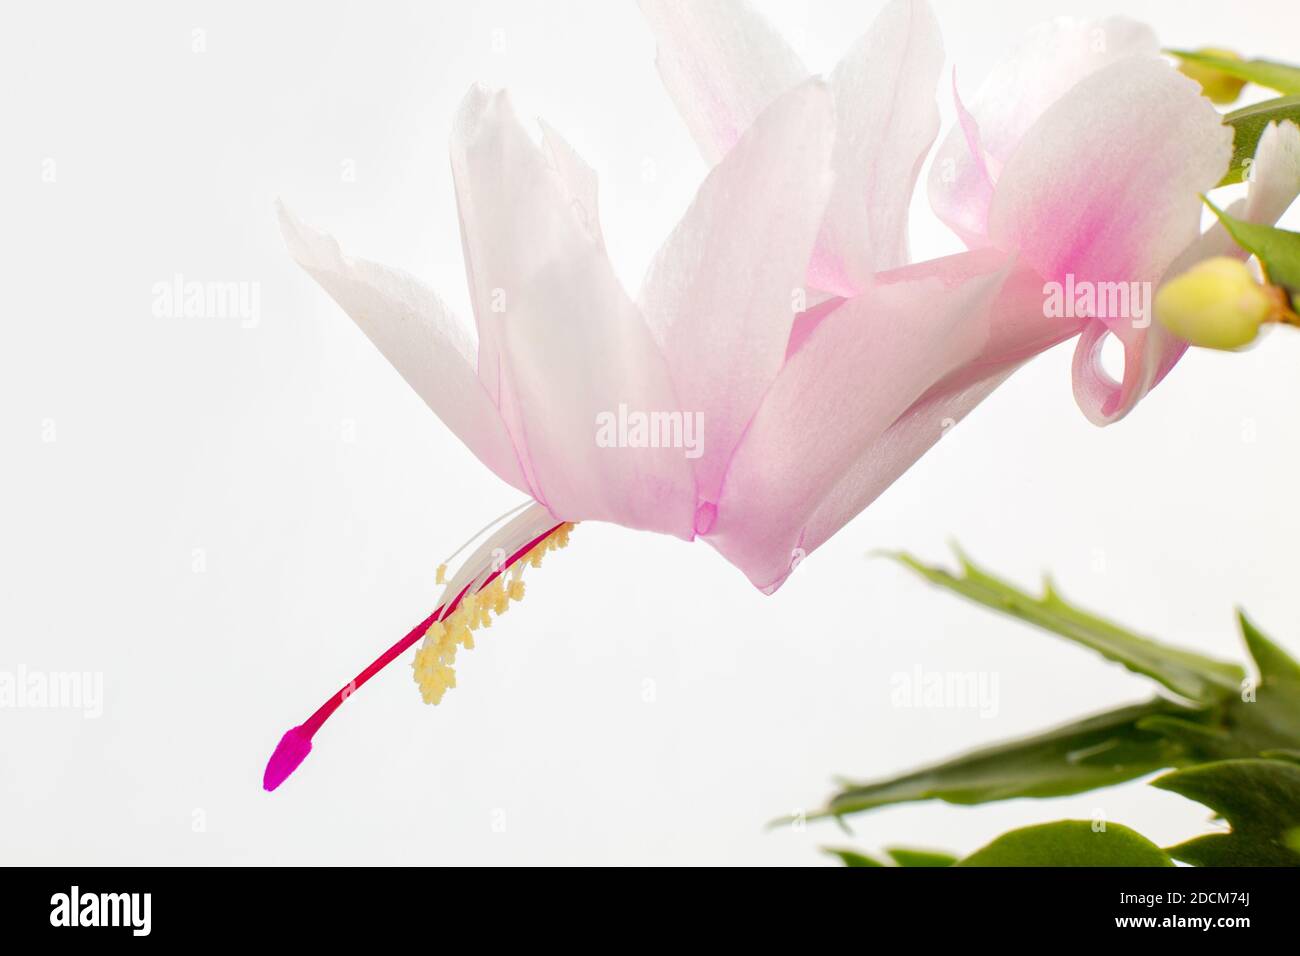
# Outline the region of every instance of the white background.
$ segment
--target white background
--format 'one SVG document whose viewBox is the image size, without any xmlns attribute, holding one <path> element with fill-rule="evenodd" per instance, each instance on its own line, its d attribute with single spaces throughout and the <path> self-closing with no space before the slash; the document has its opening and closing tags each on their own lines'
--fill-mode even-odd
<svg viewBox="0 0 1300 956">
<path fill-rule="evenodd" d="M 263 763 L 280 735 L 432 608 L 434 567 L 471 532 L 518 500 L 451 436 L 337 307 L 288 259 L 273 218 L 276 197 L 359 253 L 422 275 L 469 316 L 446 145 L 455 106 L 472 81 L 511 86 L 522 112 L 551 121 L 600 172 L 603 227 L 621 275 L 634 288 L 652 252 L 685 208 L 705 169 L 658 81 L 649 33 L 631 3 L 26 4 L 8 8 L 0 40 L 0 251 L 4 264 L 0 669 L 103 672 L 104 716 L 93 721 L 72 710 L 0 709 L 0 860 L 11 863 L 822 863 L 817 846 L 848 840 L 831 824 L 765 833 L 765 820 L 819 802 L 835 773 L 870 778 L 1147 695 L 1146 683 L 1069 645 L 935 591 L 867 550 L 906 547 L 938 561 L 953 538 L 986 564 L 1028 585 L 1049 568 L 1067 595 L 1147 632 L 1221 656 L 1239 657 L 1232 606 L 1243 603 L 1282 643 L 1299 652 L 1300 335 L 1283 329 L 1246 355 L 1192 354 L 1126 422 L 1102 431 L 1086 423 L 1070 396 L 1068 345 L 1035 360 L 806 564 L 776 597 L 764 598 L 708 547 L 589 524 L 530 581 L 529 596 L 462 658 L 460 685 L 438 709 L 422 706 L 404 661 L 371 683 L 316 737 L 316 752 L 277 794 L 260 790 Z M 1024 28 L 1053 13 L 1126 13 L 1152 22 L 1167 46 L 1223 45 L 1294 61 L 1298 15 L 1292 2 L 937 2 L 948 53 L 968 91 Z M 920 844 L 967 852 L 1015 824 L 1102 812 L 1167 844 L 1204 829 L 1206 809 L 1137 783 L 1069 799 L 966 809 L 933 803 L 856 817 L 857 845 Z M 179 273 L 189 280 L 260 282 L 261 323 L 153 317 L 153 286 Z M 828 69 L 880 3 L 764 4 L 816 69 Z M 917 669 L 997 675 L 997 712 L 893 707 L 891 677 Z M 914 255 L 952 252 L 957 242 L 932 223 L 922 194 L 915 206 Z"/>
</svg>

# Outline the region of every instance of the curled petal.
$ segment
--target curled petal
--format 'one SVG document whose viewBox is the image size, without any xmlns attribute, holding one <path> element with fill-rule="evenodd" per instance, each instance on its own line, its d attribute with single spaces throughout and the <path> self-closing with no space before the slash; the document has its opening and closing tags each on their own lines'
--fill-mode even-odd
<svg viewBox="0 0 1300 956">
<path fill-rule="evenodd" d="M 1122 418 L 1154 383 L 1163 332 L 1151 330 L 1148 292 L 1198 232 L 1202 193 L 1216 185 L 1230 159 L 1232 134 L 1196 86 L 1161 60 L 1134 56 L 1105 67 L 1076 85 L 1047 110 L 1001 172 L 990 216 L 990 233 L 995 246 L 1015 251 L 1047 281 L 1089 283 L 1098 294 L 1120 283 L 1129 307 L 1113 315 L 1100 308 L 1077 346 L 1075 368 L 1076 397 L 1087 418 L 1100 425 Z M 1125 345 L 1124 381 L 1115 384 L 1099 365 L 1100 345 L 1108 331 Z"/>
</svg>

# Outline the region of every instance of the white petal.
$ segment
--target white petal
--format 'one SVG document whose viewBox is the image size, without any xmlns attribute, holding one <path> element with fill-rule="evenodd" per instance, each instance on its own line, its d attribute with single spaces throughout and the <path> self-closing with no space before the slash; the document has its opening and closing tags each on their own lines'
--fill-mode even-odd
<svg viewBox="0 0 1300 956">
<path fill-rule="evenodd" d="M 603 248 L 595 205 L 596 175 L 553 130 L 545 129 L 545 149 L 523 128 L 507 93 L 474 86 L 464 98 L 453 133 L 451 153 L 468 275 L 479 333 L 478 375 L 499 409 L 517 449 L 527 481 L 538 492 L 520 410 L 533 397 L 516 393 L 507 373 L 503 337 L 523 294 L 539 274 Z M 558 331 L 564 327 L 564 315 L 551 315 Z"/>
<path fill-rule="evenodd" d="M 1252 162 L 1246 197 L 1225 210 L 1235 217 L 1254 223 L 1271 225 L 1277 222 L 1300 194 L 1300 127 L 1290 121 L 1280 124 L 1270 123 L 1261 136 Z M 1216 222 L 1179 256 L 1167 271 L 1166 279 L 1178 275 L 1204 259 L 1224 255 L 1232 255 L 1245 259 L 1248 254 L 1237 245 L 1222 224 Z"/>
<path fill-rule="evenodd" d="M 807 78 L 807 71 L 791 48 L 761 15 L 745 0 L 639 0 L 658 43 L 656 63 L 663 82 L 706 160 L 711 164 L 721 159 L 772 100 Z"/>
<path fill-rule="evenodd" d="M 278 208 L 282 232 L 295 259 L 328 292 L 435 413 L 491 469 L 512 486 L 530 492 L 506 428 L 473 369 L 473 342 L 435 293 L 408 274 L 361 259 L 346 256 L 332 237 L 304 226 L 281 204 Z"/>
<path fill-rule="evenodd" d="M 474 86 L 463 99 L 452 133 L 451 162 L 455 182 L 468 279 L 479 336 L 478 372 L 493 401 L 503 408 L 511 402 L 502 392 L 499 349 L 500 327 L 509 311 L 512 287 L 516 288 L 555 257 L 568 254 L 576 243 L 599 238 L 597 210 L 586 208 L 595 201 L 595 179 L 576 156 L 552 131 L 547 139 L 554 163 L 521 125 L 507 93 Z"/>
<path fill-rule="evenodd" d="M 560 179 L 570 199 L 570 207 L 597 241 L 603 244 L 599 218 L 598 181 L 596 173 L 555 129 L 539 119 L 543 139 L 552 167 Z"/>
<path fill-rule="evenodd" d="M 544 130 L 545 149 L 522 128 L 506 95 L 475 90 L 465 99 L 453 154 L 471 281 L 477 288 L 479 321 L 496 346 L 497 400 L 536 498 L 563 520 L 599 520 L 692 537 L 696 487 L 684 447 L 603 447 L 597 443 L 599 418 L 605 415 L 681 412 L 664 360 L 643 318 L 616 279 L 599 235 L 595 175 L 553 130 Z"/>
<path fill-rule="evenodd" d="M 940 127 L 935 89 L 944 58 L 938 23 L 925 0 L 894 0 L 881 12 L 866 34 L 856 42 L 830 75 L 836 107 L 836 138 L 833 161 L 836 179 L 810 277 L 812 285 L 848 297 L 866 286 L 872 273 L 899 267 L 908 262 L 908 210 L 920 167 Z"/>
</svg>

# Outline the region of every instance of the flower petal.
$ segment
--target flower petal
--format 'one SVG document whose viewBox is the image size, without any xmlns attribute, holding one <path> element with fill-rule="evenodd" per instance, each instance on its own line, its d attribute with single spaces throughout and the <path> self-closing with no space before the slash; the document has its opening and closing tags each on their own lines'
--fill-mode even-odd
<svg viewBox="0 0 1300 956">
<path fill-rule="evenodd" d="M 1278 221 L 1300 194 L 1300 128 L 1292 121 L 1278 125 L 1271 122 L 1260 137 L 1247 180 L 1247 196 L 1225 210 L 1235 217 L 1249 222 L 1272 225 Z M 1250 255 L 1238 245 L 1218 219 L 1185 250 L 1167 270 L 1166 279 L 1179 275 L 1204 259 L 1226 255 L 1244 259 Z"/>
<path fill-rule="evenodd" d="M 1091 283 L 1096 290 L 1108 283 L 1154 283 L 1198 233 L 1202 193 L 1216 185 L 1231 157 L 1232 134 L 1197 85 L 1157 58 L 1129 57 L 1092 74 L 1050 106 L 1001 171 L 990 215 L 990 235 L 995 245 L 1004 250 L 1019 250 L 1023 260 L 1049 281 Z M 1100 316 L 1089 324 L 1077 347 L 1075 370 L 1076 396 L 1084 413 L 1097 424 L 1111 423 L 1126 414 L 1154 382 L 1157 348 L 1147 349 L 1148 337 L 1156 344 L 1163 332 L 1150 333 L 1149 309 L 1129 309 L 1130 314 Z M 1113 383 L 1099 365 L 1100 346 L 1106 332 L 1116 335 L 1126 348 L 1123 384 Z"/>
<path fill-rule="evenodd" d="M 504 481 L 526 492 L 530 492 L 505 425 L 473 370 L 474 346 L 467 333 L 434 292 L 409 274 L 345 255 L 332 237 L 302 225 L 282 204 L 278 208 L 282 232 L 294 258 L 330 294 L 417 393 L 470 450 Z"/>
<path fill-rule="evenodd" d="M 876 439 L 868 443 L 820 501 L 796 536 L 799 559 L 812 552 L 873 501 L 1028 358 L 1078 333 L 1081 321 L 1046 316 L 1040 279 L 1031 270 L 1015 266 L 1004 256 L 989 249 L 916 264 L 878 277 L 882 283 L 915 283 L 936 277 L 952 288 L 1005 270 L 1006 276 L 991 307 L 970 313 L 967 321 L 984 324 L 982 346 L 911 405 Z M 769 592 L 780 586 L 791 569 L 788 562 L 786 573 L 776 578 L 754 577 Z M 781 558 L 789 562 L 789 551 L 777 551 L 764 574 Z"/>
<path fill-rule="evenodd" d="M 1023 260 L 1046 278 L 1060 280 L 1067 274 L 1094 281 L 1156 279 L 1197 233 L 1201 210 L 1200 194 L 1214 186 L 1230 159 L 1232 135 L 1208 100 L 1200 96 L 1197 85 L 1160 60 L 1136 57 L 1117 62 L 1082 81 L 1047 111 L 1001 172 L 990 216 L 991 238 L 1003 250 L 1020 250 Z"/>
<path fill-rule="evenodd" d="M 1248 180 L 1249 184 L 1248 201 L 1244 216 L 1248 221 L 1273 224 L 1280 218 L 1300 194 L 1300 127 L 1294 122 L 1288 121 L 1281 124 L 1270 124 L 1262 135 L 1257 147 Z"/>
<path fill-rule="evenodd" d="M 596 241 L 603 244 L 603 237 L 600 226 L 598 197 L 599 193 L 597 174 L 556 130 L 543 121 L 539 120 L 543 140 L 551 165 L 563 184 L 570 199 L 570 206 Z"/>
<path fill-rule="evenodd" d="M 1080 81 L 1115 62 L 1133 56 L 1158 57 L 1159 47 L 1153 32 L 1143 24 L 1117 17 L 1100 20 L 1055 19 L 1032 28 L 1008 58 L 994 67 L 975 96 L 972 110 L 946 137 L 935 156 L 928 181 L 929 199 L 937 215 L 974 248 L 987 233 L 987 218 L 990 199 L 986 171 L 995 178 L 1031 128 L 1050 106 Z"/>
<path fill-rule="evenodd" d="M 1017 367 L 1024 361 L 1080 333 L 1087 319 L 1056 314 L 1047 309 L 1044 284 L 1037 272 L 1023 265 L 1017 258 L 989 248 L 918 263 L 880 275 L 876 280 L 885 283 L 913 282 L 932 277 L 940 278 L 950 287 L 1000 272 L 1006 273 L 995 302 L 986 313 L 972 315 L 968 321 L 985 323 L 983 347 L 967 363 L 948 375 L 927 393 L 927 397 L 960 391 L 974 383 Z"/>
<path fill-rule="evenodd" d="M 803 531 L 819 506 L 898 418 L 939 382 L 981 356 L 990 338 L 986 316 L 1006 278 L 1007 265 L 993 257 L 971 277 L 968 260 L 957 258 L 921 277 L 877 283 L 824 318 L 785 364 L 742 440 L 727 473 L 710 542 L 762 589 L 774 589 L 790 573 L 792 560 L 807 550 Z"/>
<path fill-rule="evenodd" d="M 634 423 L 623 436 L 619 422 L 627 416 L 681 412 L 666 365 L 643 318 L 621 287 L 603 249 L 592 243 L 586 249 L 552 261 L 521 288 L 502 328 L 503 370 L 519 400 L 517 416 L 541 500 L 562 520 L 607 520 L 633 528 L 673 534 L 689 540 L 694 534 L 695 484 L 686 447 L 649 447 L 635 436 Z M 601 442 L 602 430 L 613 426 L 612 442 Z"/>
<path fill-rule="evenodd" d="M 451 154 L 468 281 L 479 335 L 478 373 L 493 400 L 500 408 L 510 404 L 509 396 L 501 394 L 500 347 L 501 325 L 510 308 L 510 291 L 580 238 L 600 240 L 597 211 L 587 206 L 595 202 L 595 176 L 553 131 L 547 131 L 548 156 L 522 127 L 507 93 L 475 85 L 464 97 L 453 127 Z"/>
<path fill-rule="evenodd" d="M 808 555 L 872 503 L 959 422 L 1013 373 L 1020 363 L 985 371 L 975 381 L 962 387 L 935 389 L 917 401 L 864 452 L 819 504 L 800 534 L 801 548 Z"/>
<path fill-rule="evenodd" d="M 479 376 L 496 383 L 498 405 L 513 439 L 535 498 L 563 520 L 606 520 L 641 529 L 692 537 L 695 499 L 693 476 L 683 448 L 603 447 L 597 444 L 599 415 L 618 415 L 621 407 L 640 413 L 680 411 L 663 358 L 642 316 L 618 283 L 599 235 L 595 174 L 553 130 L 543 129 L 544 149 L 523 129 L 506 94 L 475 89 L 464 99 L 452 153 L 469 270 L 481 333 Z M 487 336 L 496 350 L 493 363 L 484 361 Z"/>
<path fill-rule="evenodd" d="M 851 296 L 869 284 L 871 274 L 904 265 L 908 260 L 908 212 L 919 169 L 938 132 L 939 118 L 935 92 L 944 57 L 938 23 L 925 0 L 892 0 L 838 64 L 829 78 L 836 105 L 836 138 L 833 159 L 835 185 L 810 269 L 809 285 L 838 295 Z"/>
<path fill-rule="evenodd" d="M 603 248 L 596 208 L 596 175 L 552 129 L 543 128 L 544 150 L 522 126 L 507 93 L 474 86 L 463 99 L 453 131 L 451 153 L 469 285 L 479 331 L 478 375 L 501 414 L 521 457 L 521 465 L 536 497 L 543 501 L 527 450 L 528 443 L 519 411 L 529 396 L 515 395 L 505 369 L 502 340 L 521 293 L 540 272 L 587 254 L 590 248 Z M 563 316 L 553 315 L 556 330 L 563 328 Z"/>
<path fill-rule="evenodd" d="M 984 148 L 977 119 L 966 107 L 959 94 L 955 68 L 952 79 L 953 100 L 959 124 L 945 143 L 931 168 L 929 186 L 930 203 L 940 217 L 971 250 L 988 246 L 988 214 L 995 188 L 990 166 L 993 161 Z M 952 138 L 960 131 L 964 147 Z"/>
<path fill-rule="evenodd" d="M 656 64 L 661 78 L 707 162 L 715 165 L 773 100 L 809 76 L 803 64 L 777 31 L 745 0 L 640 0 L 641 7 L 658 42 Z"/>
<path fill-rule="evenodd" d="M 694 463 L 701 498 L 715 503 L 722 476 L 737 440 L 783 362 L 795 310 L 795 294 L 800 291 L 830 185 L 829 163 L 834 132 L 833 106 L 828 88 L 819 80 L 810 80 L 783 95 L 767 109 L 707 177 L 689 210 L 659 251 L 648 272 L 639 297 L 645 317 L 660 342 L 684 409 L 702 414 L 707 434 L 702 456 Z"/>
</svg>

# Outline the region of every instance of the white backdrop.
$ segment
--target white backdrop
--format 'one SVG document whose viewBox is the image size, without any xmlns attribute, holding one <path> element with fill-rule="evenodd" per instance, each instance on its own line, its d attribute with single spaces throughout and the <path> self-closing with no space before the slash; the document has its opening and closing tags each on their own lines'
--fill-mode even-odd
<svg viewBox="0 0 1300 956">
<path fill-rule="evenodd" d="M 1285 645 L 1300 652 L 1297 578 L 1300 336 L 1284 329 L 1247 355 L 1192 354 L 1129 419 L 1105 431 L 1086 423 L 1070 396 L 1068 345 L 1023 369 L 872 507 L 811 558 L 776 597 L 764 598 L 708 547 L 589 524 L 530 581 L 530 596 L 464 656 L 459 685 L 437 709 L 422 705 L 404 662 L 370 683 L 316 739 L 316 752 L 278 793 L 261 792 L 261 769 L 278 736 L 431 609 L 434 566 L 473 530 L 518 500 L 451 436 L 338 308 L 287 257 L 274 218 L 275 197 L 361 254 L 422 275 L 469 316 L 446 144 L 455 106 L 472 81 L 511 86 L 521 110 L 556 125 L 600 172 L 604 231 L 620 273 L 631 287 L 706 171 L 654 72 L 652 41 L 632 3 L 290 3 L 27 4 L 9 9 L 0 39 L 0 223 L 6 297 L 0 365 L 2 447 L 0 670 L 103 673 L 102 717 L 67 708 L 0 708 L 0 860 L 16 863 L 819 863 L 818 845 L 847 841 L 832 824 L 764 833 L 764 821 L 824 798 L 832 775 L 876 776 L 1147 695 L 1145 683 L 1059 641 L 939 593 L 866 551 L 902 547 L 939 560 L 953 538 L 986 564 L 1027 584 L 1050 568 L 1065 594 L 1146 631 L 1217 655 L 1239 656 L 1232 606 L 1240 602 Z M 970 91 L 1021 30 L 1052 13 L 1126 13 L 1152 22 L 1168 46 L 1222 45 L 1293 61 L 1300 14 L 1291 2 L 935 1 L 949 56 Z M 1073 798 L 968 809 L 933 804 L 879 811 L 854 823 L 863 848 L 904 842 L 968 851 L 1015 824 L 1101 812 L 1168 843 L 1199 831 L 1208 812 L 1176 796 L 1134 784 Z M 881 3 L 764 4 L 817 69 L 828 69 Z M 175 277 L 259 284 L 260 320 L 157 318 L 152 288 Z M 893 707 L 891 676 L 917 669 L 997 678 L 995 710 Z M 914 210 L 914 254 L 920 259 L 957 248 L 932 222 L 922 194 Z"/>
</svg>

